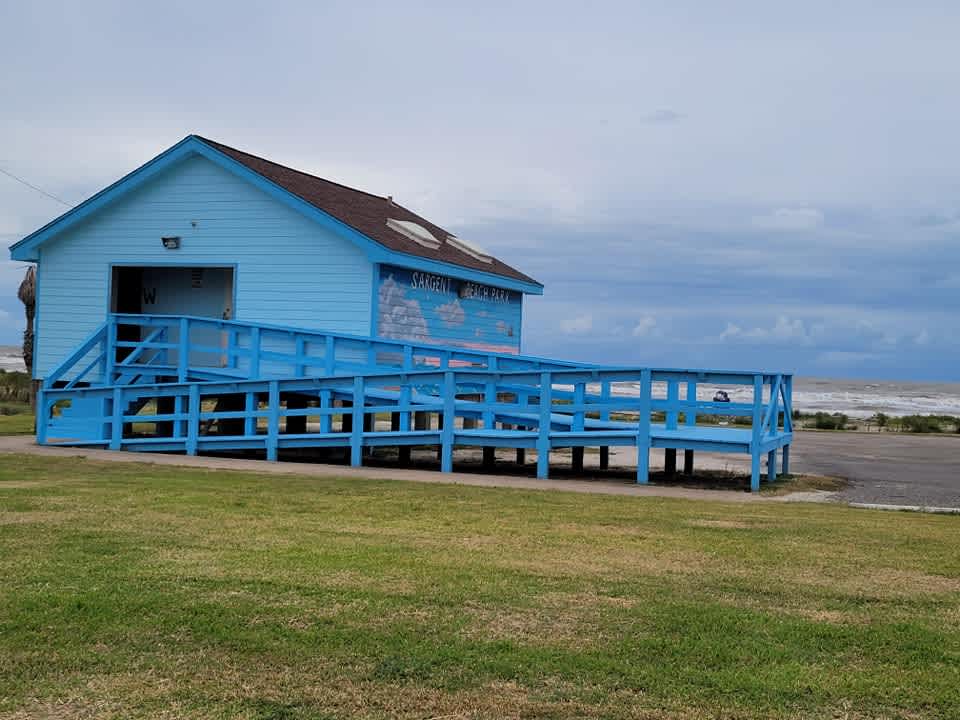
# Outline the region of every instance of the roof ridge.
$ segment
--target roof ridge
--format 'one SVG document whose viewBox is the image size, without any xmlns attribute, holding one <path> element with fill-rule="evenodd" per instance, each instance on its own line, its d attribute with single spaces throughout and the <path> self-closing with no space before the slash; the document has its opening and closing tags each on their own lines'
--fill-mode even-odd
<svg viewBox="0 0 960 720">
<path fill-rule="evenodd" d="M 269 159 L 199 135 L 195 134 L 192 136 L 216 149 L 219 147 L 225 148 L 233 152 L 248 156 L 249 157 L 304 176 L 340 187 L 350 191 L 359 193 L 382 200 L 386 202 L 390 201 L 389 196 L 382 196 L 310 173 L 290 166 L 285 165 Z"/>
</svg>

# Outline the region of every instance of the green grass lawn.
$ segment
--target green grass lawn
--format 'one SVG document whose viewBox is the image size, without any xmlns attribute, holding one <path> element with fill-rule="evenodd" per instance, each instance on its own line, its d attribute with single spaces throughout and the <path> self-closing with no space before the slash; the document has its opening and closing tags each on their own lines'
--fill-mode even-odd
<svg viewBox="0 0 960 720">
<path fill-rule="evenodd" d="M 0 411 L 0 436 L 5 435 L 12 435 L 33 434 L 34 430 L 34 417 L 27 406 L 25 410 L 12 414 L 5 414 Z"/>
<path fill-rule="evenodd" d="M 960 714 L 960 517 L 883 513 L 832 506 L 770 503 L 728 504 L 388 482 L 268 476 L 0 454 L 0 717 L 392 718 L 621 717 L 957 718 Z"/>
</svg>

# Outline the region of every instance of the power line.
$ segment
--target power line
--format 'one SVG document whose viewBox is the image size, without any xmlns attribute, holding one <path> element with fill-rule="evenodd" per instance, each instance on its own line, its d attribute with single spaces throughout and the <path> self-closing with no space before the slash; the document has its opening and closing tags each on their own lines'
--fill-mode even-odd
<svg viewBox="0 0 960 720">
<path fill-rule="evenodd" d="M 75 207 L 73 205 L 63 200 L 40 188 L 0 167 L 0 173 L 1 173 L 22 184 L 63 205 L 69 208 Z"/>
</svg>

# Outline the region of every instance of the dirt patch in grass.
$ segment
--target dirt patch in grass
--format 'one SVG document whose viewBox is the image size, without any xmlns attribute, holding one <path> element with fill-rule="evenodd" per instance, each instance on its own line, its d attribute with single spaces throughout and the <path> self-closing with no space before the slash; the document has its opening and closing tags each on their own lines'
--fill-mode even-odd
<svg viewBox="0 0 960 720">
<path fill-rule="evenodd" d="M 62 523 L 76 516 L 77 513 L 65 511 L 35 510 L 37 511 L 24 511 L 18 512 L 0 511 L 0 525 L 41 524 Z"/>
<path fill-rule="evenodd" d="M 742 520 L 708 519 L 696 519 L 687 522 L 686 525 L 693 527 L 715 528 L 722 529 L 749 529 L 754 526 L 749 523 Z"/>
<path fill-rule="evenodd" d="M 840 587 L 849 592 L 879 595 L 885 597 L 895 596 L 900 597 L 907 597 L 919 595 L 936 595 L 960 593 L 960 577 L 950 577 L 928 574 L 916 571 L 887 569 L 882 572 L 855 574 L 839 581 Z"/>
<path fill-rule="evenodd" d="M 834 477 L 811 475 L 787 475 L 779 477 L 773 484 L 765 482 L 761 483 L 761 494 L 767 496 L 781 496 L 796 492 L 811 492 L 815 491 L 832 492 L 840 492 L 849 487 L 849 482 L 845 479 Z"/>
</svg>

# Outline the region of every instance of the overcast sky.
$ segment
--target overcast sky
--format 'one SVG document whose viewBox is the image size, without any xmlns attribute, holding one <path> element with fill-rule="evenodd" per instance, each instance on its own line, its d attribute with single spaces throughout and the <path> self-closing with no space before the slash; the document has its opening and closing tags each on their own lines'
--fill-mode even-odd
<svg viewBox="0 0 960 720">
<path fill-rule="evenodd" d="M 492 250 L 547 285 L 545 295 L 527 303 L 523 341 L 528 353 L 623 363 L 791 369 L 805 375 L 960 380 L 960 4 L 953 2 L 808 2 L 384 3 L 3 3 L 0 7 L 0 166 L 72 204 L 84 199 L 193 131 L 343 183 L 384 194 Z M 0 244 L 10 245 L 66 208 L 0 174 Z M 18 343 L 24 320 L 15 293 L 24 265 L 0 262 L 0 344 Z"/>
</svg>

